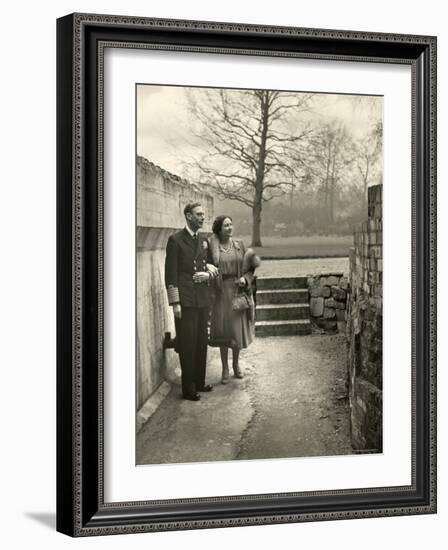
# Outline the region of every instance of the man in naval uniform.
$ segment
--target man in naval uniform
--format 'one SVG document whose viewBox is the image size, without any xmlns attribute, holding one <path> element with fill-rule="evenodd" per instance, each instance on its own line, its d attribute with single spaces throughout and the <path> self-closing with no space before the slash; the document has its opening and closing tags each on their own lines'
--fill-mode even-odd
<svg viewBox="0 0 448 550">
<path fill-rule="evenodd" d="M 204 223 L 205 215 L 202 206 L 198 203 L 189 203 L 184 210 L 186 224 L 185 228 L 175 233 L 169 237 L 166 250 L 165 271 L 165 280 L 169 304 L 173 307 L 176 329 L 177 349 L 179 353 L 182 376 L 182 392 L 184 398 L 193 401 L 198 401 L 200 397 L 198 392 L 210 392 L 213 386 L 205 384 L 207 348 L 208 335 L 207 331 L 209 308 L 209 281 L 218 274 L 216 267 L 212 263 L 207 239 L 205 235 L 198 233 Z"/>
</svg>

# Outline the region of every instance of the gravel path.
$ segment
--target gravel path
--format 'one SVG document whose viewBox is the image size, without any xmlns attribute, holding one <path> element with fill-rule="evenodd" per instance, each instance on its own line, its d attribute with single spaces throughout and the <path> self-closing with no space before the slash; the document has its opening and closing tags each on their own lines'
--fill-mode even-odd
<svg viewBox="0 0 448 550">
<path fill-rule="evenodd" d="M 345 340 L 343 336 L 317 336 L 259 338 L 250 358 L 250 382 L 247 386 L 254 410 L 254 414 L 241 442 L 238 459 L 319 456 L 327 456 L 351 453 L 349 433 L 349 415 L 345 369 Z"/>
<path fill-rule="evenodd" d="M 174 385 L 170 393 L 139 433 L 137 437 L 136 460 L 137 464 L 181 463 L 218 461 L 234 459 L 238 453 L 241 436 L 253 415 L 250 397 L 244 382 L 232 378 L 229 384 L 225 385 L 220 384 L 221 369 L 218 349 L 209 347 L 206 382 L 214 385 L 213 392 L 201 394 L 201 401 L 193 402 L 182 399 L 180 385 Z"/>
<path fill-rule="evenodd" d="M 220 384 L 220 363 L 218 349 L 209 349 L 207 382 L 215 385 L 213 392 L 205 394 L 198 403 L 181 400 L 179 386 L 174 386 L 171 392 L 137 436 L 137 464 L 178 463 L 242 459 L 337 455 L 351 453 L 349 434 L 349 414 L 345 379 L 345 341 L 343 336 L 312 335 L 304 336 L 257 338 L 248 350 L 241 352 L 241 365 L 246 377 L 242 380 L 232 379 L 228 385 Z"/>
</svg>

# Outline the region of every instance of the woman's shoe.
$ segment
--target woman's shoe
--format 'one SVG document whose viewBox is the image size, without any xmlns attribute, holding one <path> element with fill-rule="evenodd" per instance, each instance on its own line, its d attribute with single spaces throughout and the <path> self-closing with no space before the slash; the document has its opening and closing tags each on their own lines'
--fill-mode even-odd
<svg viewBox="0 0 448 550">
<path fill-rule="evenodd" d="M 244 377 L 238 365 L 238 367 L 233 368 L 234 373 L 234 377 L 240 379 L 242 379 Z"/>
<path fill-rule="evenodd" d="M 229 383 L 229 371 L 228 366 L 227 368 L 223 368 L 222 373 L 221 382 L 222 384 L 226 384 Z"/>
</svg>

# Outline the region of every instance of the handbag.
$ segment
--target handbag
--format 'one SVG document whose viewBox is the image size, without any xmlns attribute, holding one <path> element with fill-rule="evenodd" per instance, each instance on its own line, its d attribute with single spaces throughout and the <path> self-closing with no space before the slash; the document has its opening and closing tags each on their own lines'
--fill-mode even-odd
<svg viewBox="0 0 448 550">
<path fill-rule="evenodd" d="M 232 309 L 235 311 L 242 311 L 250 308 L 250 300 L 247 294 L 243 291 L 235 294 L 232 299 Z"/>
<path fill-rule="evenodd" d="M 246 292 L 237 286 L 235 294 L 232 299 L 232 310 L 237 311 L 242 311 L 246 310 L 250 308 L 250 299 Z M 238 280 L 241 276 L 241 272 L 240 265 L 238 262 Z"/>
</svg>

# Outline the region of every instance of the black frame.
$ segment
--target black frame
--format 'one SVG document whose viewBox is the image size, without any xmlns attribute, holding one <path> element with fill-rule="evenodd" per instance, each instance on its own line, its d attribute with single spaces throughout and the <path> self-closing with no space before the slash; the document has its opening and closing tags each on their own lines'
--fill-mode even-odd
<svg viewBox="0 0 448 550">
<path fill-rule="evenodd" d="M 436 43 L 435 37 L 281 27 L 84 14 L 73 14 L 57 20 L 57 327 L 57 530 L 72 536 L 82 536 L 169 530 L 431 513 L 436 513 Z M 133 48 L 150 48 L 258 55 L 290 56 L 338 60 L 409 64 L 412 68 L 412 159 L 413 229 L 412 288 L 413 292 L 412 347 L 413 472 L 411 486 L 302 493 L 291 493 L 141 502 L 104 503 L 102 468 L 102 431 L 103 217 L 102 136 L 103 51 L 106 46 Z"/>
</svg>

